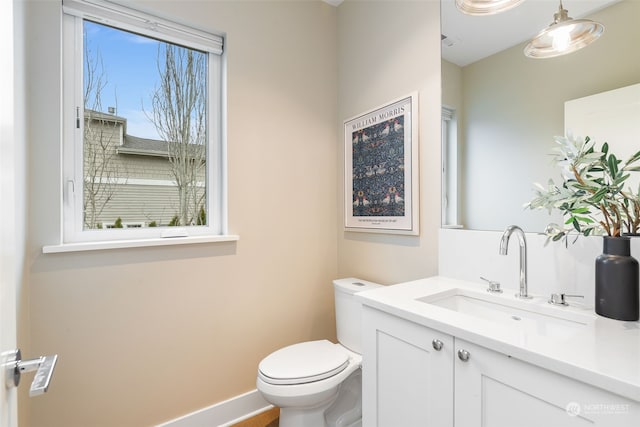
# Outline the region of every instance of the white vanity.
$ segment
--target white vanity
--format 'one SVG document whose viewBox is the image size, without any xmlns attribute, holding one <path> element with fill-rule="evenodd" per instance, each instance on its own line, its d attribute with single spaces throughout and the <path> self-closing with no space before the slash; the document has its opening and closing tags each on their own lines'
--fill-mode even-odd
<svg viewBox="0 0 640 427">
<path fill-rule="evenodd" d="M 360 293 L 359 298 L 364 305 L 363 324 L 363 427 L 412 427 L 416 426 L 453 427 L 566 427 L 577 426 L 636 427 L 640 425 L 640 323 L 615 321 L 597 316 L 589 309 L 548 304 L 548 298 L 536 297 L 530 300 L 518 300 L 510 289 L 500 293 L 486 291 L 482 284 L 439 277 L 433 277 Z"/>
</svg>

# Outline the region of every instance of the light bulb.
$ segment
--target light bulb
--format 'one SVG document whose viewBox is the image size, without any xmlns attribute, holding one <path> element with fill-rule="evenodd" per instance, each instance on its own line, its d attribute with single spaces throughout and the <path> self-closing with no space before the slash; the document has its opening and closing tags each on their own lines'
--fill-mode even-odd
<svg viewBox="0 0 640 427">
<path fill-rule="evenodd" d="M 570 33 L 571 35 L 571 26 L 563 26 L 556 29 L 550 34 L 552 38 L 552 46 L 555 51 L 560 52 L 566 51 L 570 44 L 571 40 Z"/>
</svg>

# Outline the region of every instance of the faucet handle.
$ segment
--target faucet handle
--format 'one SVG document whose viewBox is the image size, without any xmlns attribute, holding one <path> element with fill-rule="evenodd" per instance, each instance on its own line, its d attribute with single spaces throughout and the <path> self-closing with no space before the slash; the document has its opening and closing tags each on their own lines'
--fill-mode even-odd
<svg viewBox="0 0 640 427">
<path fill-rule="evenodd" d="M 556 293 L 552 293 L 548 302 L 551 304 L 555 305 L 559 305 L 568 306 L 569 304 L 567 303 L 565 298 L 569 297 L 572 298 L 584 298 L 584 296 L 582 295 L 570 295 L 562 293 L 558 294 Z"/>
<path fill-rule="evenodd" d="M 486 281 L 489 285 L 487 289 L 486 288 L 487 292 L 496 293 L 501 293 L 503 292 L 500 286 L 500 283 L 495 281 L 490 280 L 480 276 L 480 279 Z"/>
</svg>

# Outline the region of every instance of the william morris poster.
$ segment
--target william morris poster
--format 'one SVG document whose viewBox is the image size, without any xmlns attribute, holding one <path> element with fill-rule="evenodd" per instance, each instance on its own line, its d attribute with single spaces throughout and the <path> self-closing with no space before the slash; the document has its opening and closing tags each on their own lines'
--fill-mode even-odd
<svg viewBox="0 0 640 427">
<path fill-rule="evenodd" d="M 413 234 L 418 234 L 417 213 L 417 122 L 417 95 L 413 94 L 345 121 L 345 226 L 348 231 L 362 231 Z"/>
</svg>

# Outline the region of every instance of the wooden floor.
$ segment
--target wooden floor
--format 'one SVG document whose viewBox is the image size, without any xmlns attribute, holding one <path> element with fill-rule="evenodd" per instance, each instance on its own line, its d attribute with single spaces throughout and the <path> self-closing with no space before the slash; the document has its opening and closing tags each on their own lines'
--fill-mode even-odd
<svg viewBox="0 0 640 427">
<path fill-rule="evenodd" d="M 249 419 L 243 421 L 239 423 L 233 425 L 232 427 L 279 427 L 279 408 L 274 408 L 270 410 L 257 415 Z"/>
</svg>

